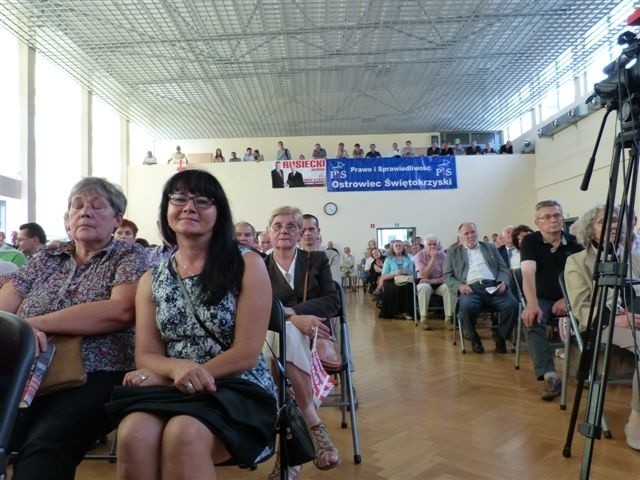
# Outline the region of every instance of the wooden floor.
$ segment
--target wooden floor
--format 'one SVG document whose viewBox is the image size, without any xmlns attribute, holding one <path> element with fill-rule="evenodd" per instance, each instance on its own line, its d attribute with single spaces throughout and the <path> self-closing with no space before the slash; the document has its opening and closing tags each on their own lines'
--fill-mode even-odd
<svg viewBox="0 0 640 480">
<path fill-rule="evenodd" d="M 321 472 L 311 464 L 304 465 L 300 479 L 579 479 L 584 439 L 579 433 L 574 437 L 573 457 L 567 460 L 561 454 L 571 413 L 559 410 L 559 401 L 545 402 L 538 398 L 537 391 L 540 385 L 534 378 L 526 350 L 523 355 L 521 370 L 514 370 L 512 354 L 495 355 L 490 338 L 485 339 L 485 355 L 461 354 L 458 347 L 451 344 L 452 335 L 436 320 L 436 330 L 422 331 L 407 320 L 381 320 L 367 295 L 348 292 L 346 296 L 356 370 L 354 377 L 360 404 L 358 417 L 363 463 L 354 465 L 350 429 L 341 430 L 337 408 L 322 408 L 321 414 L 342 454 L 342 463 L 334 470 Z M 626 447 L 623 430 L 629 411 L 630 387 L 609 386 L 605 410 L 614 438 L 596 441 L 590 478 L 597 479 L 639 478 L 640 454 Z M 115 479 L 115 466 L 103 461 L 85 461 L 78 470 L 77 480 Z M 221 479 L 264 479 L 274 463 L 270 460 L 253 473 L 229 466 L 218 470 Z M 569 401 L 571 407 L 574 391 L 572 382 Z"/>
</svg>

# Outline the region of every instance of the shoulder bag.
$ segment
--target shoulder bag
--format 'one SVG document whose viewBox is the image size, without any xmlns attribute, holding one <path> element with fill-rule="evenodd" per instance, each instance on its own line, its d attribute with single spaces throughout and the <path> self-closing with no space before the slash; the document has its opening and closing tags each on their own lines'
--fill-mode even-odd
<svg viewBox="0 0 640 480">
<path fill-rule="evenodd" d="M 47 338 L 48 342 L 55 344 L 56 349 L 51 363 L 36 395 L 40 396 L 80 386 L 86 383 L 87 379 L 87 375 L 84 366 L 82 354 L 82 336 L 55 335 Z"/>
</svg>

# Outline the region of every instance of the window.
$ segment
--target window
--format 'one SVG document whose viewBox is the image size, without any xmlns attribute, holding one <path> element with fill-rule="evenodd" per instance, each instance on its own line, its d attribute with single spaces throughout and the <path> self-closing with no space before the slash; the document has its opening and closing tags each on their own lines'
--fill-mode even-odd
<svg viewBox="0 0 640 480">
<path fill-rule="evenodd" d="M 117 184 L 121 184 L 121 176 L 122 172 L 121 163 L 121 130 L 120 115 L 110 106 L 100 98 L 93 95 L 92 112 L 92 175 L 105 178 Z"/>
<path fill-rule="evenodd" d="M 19 42 L 15 36 L 0 26 L 0 49 L 2 53 L 3 73 L 0 77 L 0 105 L 2 105 L 2 115 L 0 115 L 0 131 L 2 135 L 3 160 L 0 164 L 0 174 L 13 178 L 20 178 L 21 163 L 20 158 L 20 132 L 21 122 L 19 78 L 20 69 L 18 56 Z"/>
</svg>

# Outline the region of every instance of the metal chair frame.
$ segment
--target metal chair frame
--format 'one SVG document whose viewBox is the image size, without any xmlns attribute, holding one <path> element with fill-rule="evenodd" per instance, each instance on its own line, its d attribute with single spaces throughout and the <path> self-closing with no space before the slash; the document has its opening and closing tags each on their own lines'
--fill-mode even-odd
<svg viewBox="0 0 640 480">
<path fill-rule="evenodd" d="M 333 371 L 326 372 L 339 378 L 339 392 L 330 394 L 321 406 L 325 407 L 336 406 L 340 408 L 341 414 L 341 428 L 347 428 L 347 412 L 349 413 L 351 424 L 352 442 L 353 440 L 354 463 L 360 464 L 362 460 L 359 439 L 359 433 L 357 423 L 356 411 L 357 407 L 352 377 L 352 373 L 354 369 L 352 358 L 348 323 L 344 306 L 344 295 L 338 283 L 334 282 L 338 291 L 340 307 L 337 315 L 332 318 L 332 327 L 338 335 L 342 358 L 342 364 L 340 368 Z"/>
</svg>

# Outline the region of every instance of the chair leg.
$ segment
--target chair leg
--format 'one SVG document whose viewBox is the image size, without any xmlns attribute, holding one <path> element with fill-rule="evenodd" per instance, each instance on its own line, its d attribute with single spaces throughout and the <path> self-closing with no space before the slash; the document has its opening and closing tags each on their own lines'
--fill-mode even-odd
<svg viewBox="0 0 640 480">
<path fill-rule="evenodd" d="M 520 317 L 520 315 L 518 318 L 516 336 L 516 341 L 515 364 L 515 369 L 518 370 L 520 369 L 520 359 L 521 343 L 522 321 Z"/>
</svg>

